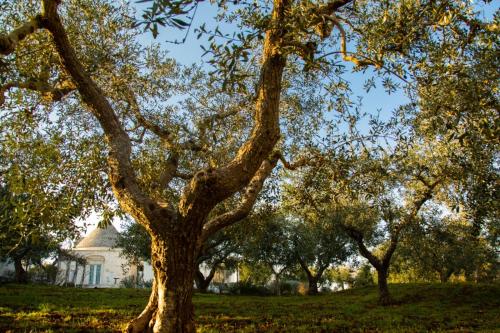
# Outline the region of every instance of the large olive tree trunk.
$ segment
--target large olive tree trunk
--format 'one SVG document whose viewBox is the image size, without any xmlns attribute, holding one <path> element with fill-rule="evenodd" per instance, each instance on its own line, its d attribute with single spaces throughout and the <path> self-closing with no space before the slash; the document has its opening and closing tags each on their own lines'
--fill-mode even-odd
<svg viewBox="0 0 500 333">
<path fill-rule="evenodd" d="M 128 324 L 126 332 L 145 332 L 149 331 L 160 332 L 195 332 L 194 317 L 194 310 L 192 302 L 193 288 L 193 283 L 196 267 L 196 243 L 185 238 L 193 236 L 168 236 L 166 241 L 159 237 L 153 237 L 152 244 L 152 263 L 155 278 L 149 302 L 145 309 L 140 316 Z"/>
</svg>

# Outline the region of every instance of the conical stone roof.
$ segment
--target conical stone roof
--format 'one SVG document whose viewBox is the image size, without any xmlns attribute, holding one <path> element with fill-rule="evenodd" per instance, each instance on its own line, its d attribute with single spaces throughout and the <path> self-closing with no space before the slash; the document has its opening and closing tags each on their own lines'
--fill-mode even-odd
<svg viewBox="0 0 500 333">
<path fill-rule="evenodd" d="M 102 247 L 106 247 L 110 248 L 114 247 L 118 238 L 119 234 L 115 228 L 111 223 L 104 229 L 98 227 L 92 231 L 89 235 L 81 240 L 76 246 L 76 248 L 83 248 Z"/>
</svg>

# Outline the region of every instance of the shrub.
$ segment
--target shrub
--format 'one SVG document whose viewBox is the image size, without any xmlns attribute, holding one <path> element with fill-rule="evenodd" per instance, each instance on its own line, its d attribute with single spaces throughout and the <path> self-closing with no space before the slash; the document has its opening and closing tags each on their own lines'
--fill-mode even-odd
<svg viewBox="0 0 500 333">
<path fill-rule="evenodd" d="M 134 276 L 127 276 L 120 281 L 120 287 L 127 288 L 137 288 L 138 286 L 136 279 Z"/>
<path fill-rule="evenodd" d="M 280 286 L 281 294 L 284 295 L 296 295 L 300 294 L 299 290 L 301 285 L 304 283 L 298 281 L 290 280 L 291 281 L 286 281 L 281 283 Z"/>
<path fill-rule="evenodd" d="M 249 282 L 239 282 L 234 284 L 229 287 L 229 291 L 233 294 L 247 295 L 252 296 L 267 296 L 272 295 L 272 293 L 267 287 L 259 285 L 255 285 Z"/>
<path fill-rule="evenodd" d="M 57 267 L 53 265 L 46 265 L 42 266 L 36 266 L 29 269 L 28 273 L 28 277 L 29 281 L 33 283 L 44 284 L 54 284 L 58 273 Z"/>
</svg>

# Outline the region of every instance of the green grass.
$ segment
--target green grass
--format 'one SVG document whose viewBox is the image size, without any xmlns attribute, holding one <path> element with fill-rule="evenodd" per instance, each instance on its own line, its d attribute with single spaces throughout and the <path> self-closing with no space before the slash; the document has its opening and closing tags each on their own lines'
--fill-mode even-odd
<svg viewBox="0 0 500 333">
<path fill-rule="evenodd" d="M 355 289 L 337 293 L 312 297 L 299 296 L 269 297 L 198 295 L 194 297 L 198 332 L 441 332 L 500 332 L 500 285 L 440 284 L 400 285 L 389 286 L 396 300 L 396 305 L 386 307 L 378 306 L 376 288 Z M 39 286 L 6 285 L 0 287 L 0 332 L 119 332 L 123 325 L 141 311 L 150 293 L 145 290 L 123 289 L 86 289 Z"/>
</svg>

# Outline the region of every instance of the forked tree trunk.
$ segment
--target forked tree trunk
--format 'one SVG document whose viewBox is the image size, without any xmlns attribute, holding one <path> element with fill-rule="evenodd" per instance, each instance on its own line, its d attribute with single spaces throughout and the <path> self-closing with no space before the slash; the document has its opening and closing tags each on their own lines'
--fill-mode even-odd
<svg viewBox="0 0 500 333">
<path fill-rule="evenodd" d="M 148 304 L 142 313 L 128 324 L 125 332 L 153 332 L 158 333 L 162 332 L 195 333 L 194 314 L 194 308 L 192 303 L 193 283 L 195 272 L 196 252 L 192 241 L 188 242 L 186 238 L 180 237 L 163 241 L 153 236 L 152 249 L 152 261 L 155 277 L 152 292 Z"/>
<path fill-rule="evenodd" d="M 380 267 L 378 269 L 377 267 L 378 279 L 379 299 L 379 303 L 384 306 L 389 305 L 392 303 L 392 299 L 389 291 L 387 282 L 388 272 L 388 268 Z"/>
<path fill-rule="evenodd" d="M 206 278 L 198 267 L 195 274 L 195 281 L 197 289 L 199 292 L 206 293 L 211 282 L 212 281 L 216 271 L 216 267 L 213 267 L 210 271 L 209 275 Z"/>
</svg>

